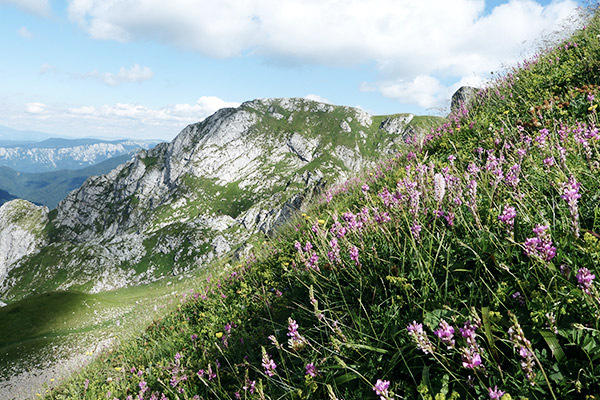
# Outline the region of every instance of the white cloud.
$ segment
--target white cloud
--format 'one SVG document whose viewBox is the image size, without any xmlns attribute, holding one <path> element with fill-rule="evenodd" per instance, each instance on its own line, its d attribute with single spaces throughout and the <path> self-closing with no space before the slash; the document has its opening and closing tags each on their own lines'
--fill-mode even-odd
<svg viewBox="0 0 600 400">
<path fill-rule="evenodd" d="M 43 64 L 42 64 L 40 68 L 39 75 L 42 75 L 48 72 L 52 71 L 56 71 L 57 69 L 55 66 L 45 63 Z"/>
<path fill-rule="evenodd" d="M 227 107 L 237 107 L 240 103 L 226 101 L 214 96 L 202 96 L 194 104 L 180 104 L 170 105 L 159 108 L 152 108 L 138 104 L 121 103 L 97 106 L 83 105 L 72 107 L 56 105 L 49 105 L 38 102 L 27 103 L 22 107 L 2 105 L 0 109 L 0 124 L 17 125 L 25 129 L 30 129 L 65 135 L 81 136 L 82 131 L 88 136 L 173 139 L 187 124 L 201 121 L 215 112 L 219 109 Z"/>
<path fill-rule="evenodd" d="M 32 102 L 30 103 L 26 103 L 25 105 L 25 109 L 27 113 L 40 115 L 45 114 L 47 110 L 47 106 L 45 104 L 37 102 Z"/>
<path fill-rule="evenodd" d="M 423 77 L 456 82 L 467 76 L 482 76 L 501 67 L 501 63 L 522 58 L 543 32 L 551 32 L 559 27 L 560 21 L 571 14 L 578 4 L 573 0 L 555 0 L 544 6 L 533 0 L 511 0 L 497 7 L 488 15 L 484 15 L 484 0 L 370 0 L 347 0 L 342 3 L 338 0 L 224 0 L 217 1 L 203 0 L 111 0 L 69 0 L 69 17 L 95 38 L 122 41 L 154 41 L 196 51 L 209 56 L 223 58 L 255 54 L 275 62 L 287 64 L 315 64 L 333 66 L 374 65 L 379 75 L 378 82 L 371 83 L 372 87 L 383 88 L 391 97 L 414 98 L 424 105 L 440 99 L 445 87 Z"/>
<path fill-rule="evenodd" d="M 23 26 L 18 30 L 18 34 L 22 37 L 26 39 L 31 39 L 34 37 L 33 33 L 28 30 L 25 26 Z"/>
<path fill-rule="evenodd" d="M 51 9 L 49 4 L 49 0 L 0 0 L 0 4 L 11 4 L 15 5 L 25 12 L 41 16 L 49 16 L 51 13 Z"/>
<path fill-rule="evenodd" d="M 307 94 L 307 95 L 303 97 L 306 99 L 329 104 L 334 104 L 329 100 L 328 99 L 316 94 Z"/>
<path fill-rule="evenodd" d="M 411 81 L 403 81 L 403 80 L 383 82 L 379 84 L 379 90 L 384 96 L 395 99 L 404 104 L 416 104 L 425 108 L 432 108 L 438 106 L 447 98 L 451 95 L 449 88 L 443 85 L 434 77 L 426 75 L 419 75 Z"/>
<path fill-rule="evenodd" d="M 84 76 L 101 80 L 108 85 L 112 87 L 125 83 L 139 83 L 151 79 L 154 75 L 153 71 L 148 67 L 142 67 L 135 63 L 131 68 L 127 69 L 122 66 L 117 74 L 109 73 L 100 73 L 96 70 Z"/>
</svg>

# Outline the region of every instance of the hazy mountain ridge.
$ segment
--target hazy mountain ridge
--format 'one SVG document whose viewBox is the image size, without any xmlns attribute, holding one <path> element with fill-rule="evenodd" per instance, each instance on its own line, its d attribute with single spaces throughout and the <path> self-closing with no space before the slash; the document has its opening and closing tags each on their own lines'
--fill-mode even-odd
<svg viewBox="0 0 600 400">
<path fill-rule="evenodd" d="M 151 281 L 167 274 L 179 274 L 204 264 L 218 256 L 238 248 L 251 236 L 259 232 L 267 233 L 287 219 L 293 210 L 301 209 L 328 182 L 338 181 L 370 165 L 384 154 L 390 154 L 411 134 L 428 132 L 433 123 L 439 123 L 440 118 L 418 117 L 407 114 L 389 117 L 374 117 L 359 109 L 334 106 L 301 99 L 269 99 L 248 102 L 235 109 L 223 109 L 200 123 L 189 125 L 171 142 L 138 152 L 134 159 L 105 175 L 89 178 L 82 187 L 68 195 L 49 216 L 50 222 L 45 229 L 50 245 L 39 248 L 8 267 L 9 273 L 0 286 L 3 298 L 9 300 L 21 298 L 35 290 L 77 288 L 93 292 Z"/>
<path fill-rule="evenodd" d="M 106 141 L 94 139 L 60 139 L 52 138 L 41 142 L 29 143 L 5 144 L 0 147 L 0 166 L 5 166 L 17 171 L 30 173 L 45 172 L 67 169 L 81 169 L 101 162 L 114 157 L 124 155 L 140 149 L 152 147 L 157 142 L 126 140 Z"/>
<path fill-rule="evenodd" d="M 75 170 L 64 170 L 36 173 L 29 173 L 16 171 L 8 167 L 0 166 L 0 188 L 5 189 L 9 196 L 3 197 L 0 189 L 0 205 L 15 198 L 21 198 L 40 205 L 44 205 L 52 209 L 56 207 L 59 201 L 63 200 L 67 196 L 69 192 L 80 187 L 88 177 L 104 174 L 110 171 L 119 165 L 128 161 L 133 155 L 129 153 L 123 155 L 114 157 L 89 167 Z"/>
</svg>

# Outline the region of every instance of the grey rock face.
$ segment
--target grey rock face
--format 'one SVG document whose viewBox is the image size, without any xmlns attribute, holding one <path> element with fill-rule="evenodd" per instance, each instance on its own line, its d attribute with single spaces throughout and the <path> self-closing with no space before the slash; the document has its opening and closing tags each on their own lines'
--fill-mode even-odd
<svg viewBox="0 0 600 400">
<path fill-rule="evenodd" d="M 408 124 L 413 120 L 414 116 L 413 114 L 408 114 L 400 116 L 396 116 L 384 119 L 380 125 L 379 129 L 388 133 L 389 134 L 398 135 L 404 133 L 405 130 Z"/>
<path fill-rule="evenodd" d="M 4 204 L 0 208 L 0 283 L 1 283 L 14 263 L 24 256 L 34 252 L 46 243 L 42 233 L 42 231 L 47 222 L 48 210 L 46 207 L 39 207 L 24 200 L 14 200 Z"/>
<path fill-rule="evenodd" d="M 456 91 L 452 96 L 451 103 L 451 113 L 459 110 L 462 104 L 467 105 L 473 100 L 477 93 L 479 89 L 474 87 L 467 86 L 463 86 Z"/>
</svg>

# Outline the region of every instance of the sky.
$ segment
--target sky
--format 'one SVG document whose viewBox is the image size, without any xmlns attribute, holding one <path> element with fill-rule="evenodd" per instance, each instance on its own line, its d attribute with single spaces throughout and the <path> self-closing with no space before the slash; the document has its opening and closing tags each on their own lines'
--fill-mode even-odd
<svg viewBox="0 0 600 400">
<path fill-rule="evenodd" d="M 496 73 L 534 53 L 552 33 L 572 29 L 581 1 L 572 0 L 419 0 L 0 0 L 0 125 L 21 130 L 36 130 L 62 136 L 172 140 L 187 124 L 199 122 L 222 107 L 233 107 L 255 98 L 298 97 L 361 108 L 374 115 L 408 112 L 423 115 L 445 115 L 452 93 L 462 85 L 482 86 Z"/>
</svg>

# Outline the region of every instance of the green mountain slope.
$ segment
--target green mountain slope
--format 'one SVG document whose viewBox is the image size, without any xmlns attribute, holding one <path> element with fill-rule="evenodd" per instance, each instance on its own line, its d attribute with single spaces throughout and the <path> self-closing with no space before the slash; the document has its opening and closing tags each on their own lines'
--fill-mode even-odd
<svg viewBox="0 0 600 400">
<path fill-rule="evenodd" d="M 600 96 L 600 16 L 596 12 L 583 29 L 564 42 L 505 75 L 454 114 L 420 148 L 384 162 L 363 177 L 329 189 L 321 201 L 249 257 L 182 298 L 180 309 L 149 326 L 143 336 L 125 343 L 46 396 L 53 399 L 127 397 L 183 399 L 284 399 L 399 399 L 593 399 L 600 393 L 600 293 L 595 279 L 600 269 L 600 138 L 597 115 Z"/>
</svg>

